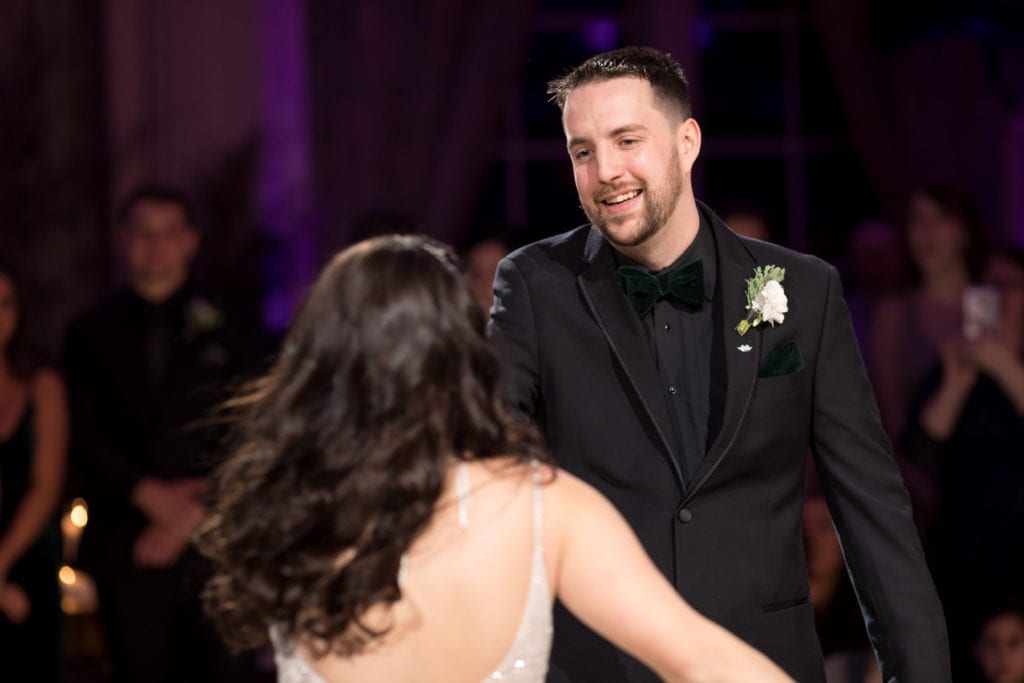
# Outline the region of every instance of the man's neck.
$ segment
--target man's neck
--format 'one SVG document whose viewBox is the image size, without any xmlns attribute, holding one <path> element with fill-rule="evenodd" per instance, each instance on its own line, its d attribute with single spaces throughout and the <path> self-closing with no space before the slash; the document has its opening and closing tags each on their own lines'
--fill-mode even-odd
<svg viewBox="0 0 1024 683">
<path fill-rule="evenodd" d="M 692 245 L 699 231 L 700 219 L 694 199 L 682 197 L 667 224 L 653 236 L 642 244 L 632 247 L 612 246 L 625 256 L 653 271 L 659 271 L 673 264 Z"/>
<path fill-rule="evenodd" d="M 136 279 L 132 281 L 132 289 L 143 300 L 154 305 L 162 304 L 169 299 L 184 286 L 188 278 L 186 277 L 161 279 Z"/>
</svg>

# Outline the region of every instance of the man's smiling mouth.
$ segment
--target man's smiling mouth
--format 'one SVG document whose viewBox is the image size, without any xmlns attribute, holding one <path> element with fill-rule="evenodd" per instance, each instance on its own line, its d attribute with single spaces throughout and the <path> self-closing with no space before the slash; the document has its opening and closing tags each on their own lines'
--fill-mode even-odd
<svg viewBox="0 0 1024 683">
<path fill-rule="evenodd" d="M 625 192 L 623 192 L 601 200 L 601 202 L 607 205 L 616 205 L 621 204 L 640 195 L 642 190 L 636 189 Z"/>
</svg>

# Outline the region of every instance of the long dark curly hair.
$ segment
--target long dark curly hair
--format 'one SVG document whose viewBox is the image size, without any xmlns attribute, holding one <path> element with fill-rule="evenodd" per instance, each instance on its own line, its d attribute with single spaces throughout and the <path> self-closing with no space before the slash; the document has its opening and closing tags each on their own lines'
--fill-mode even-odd
<svg viewBox="0 0 1024 683">
<path fill-rule="evenodd" d="M 423 236 L 387 236 L 359 243 L 336 256 L 311 288 L 270 371 L 228 405 L 238 419 L 230 456 L 216 472 L 211 513 L 196 534 L 196 545 L 217 567 L 204 592 L 206 605 L 229 644 L 239 649 L 264 644 L 270 624 L 310 645 L 314 656 L 355 654 L 384 632 L 367 626 L 361 618 L 371 606 L 392 604 L 402 597 L 397 578 L 401 557 L 433 516 L 453 457 L 465 460 L 509 456 L 520 462 L 550 459 L 537 431 L 507 406 L 500 396 L 499 359 L 485 335 L 485 319 L 448 248 Z"/>
</svg>

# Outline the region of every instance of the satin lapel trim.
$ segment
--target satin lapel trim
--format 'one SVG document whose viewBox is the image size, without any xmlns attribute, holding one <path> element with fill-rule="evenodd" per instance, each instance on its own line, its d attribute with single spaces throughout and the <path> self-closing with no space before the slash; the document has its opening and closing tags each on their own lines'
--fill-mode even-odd
<svg viewBox="0 0 1024 683">
<path fill-rule="evenodd" d="M 582 294 L 614 355 L 622 367 L 661 443 L 664 455 L 671 465 L 681 490 L 685 491 L 686 487 L 678 460 L 664 432 L 670 424 L 656 367 L 650 352 L 649 343 L 641 321 L 622 292 L 616 273 L 616 264 L 611 249 L 597 231 L 593 230 L 587 244 L 586 259 L 588 264 L 578 278 Z"/>
<path fill-rule="evenodd" d="M 694 473 L 691 486 L 686 492 L 684 503 L 694 495 L 714 472 L 728 454 L 738 435 L 752 395 L 762 354 L 760 329 L 754 328 L 741 337 L 734 328 L 746 314 L 746 279 L 752 276 L 756 262 L 737 237 L 703 204 L 698 203 L 699 209 L 705 213 L 715 238 L 718 257 L 718 279 L 712 306 L 720 307 L 719 332 L 725 360 L 726 390 L 723 420 L 720 432 Z M 753 348 L 745 352 L 738 350 L 743 344 Z"/>
</svg>

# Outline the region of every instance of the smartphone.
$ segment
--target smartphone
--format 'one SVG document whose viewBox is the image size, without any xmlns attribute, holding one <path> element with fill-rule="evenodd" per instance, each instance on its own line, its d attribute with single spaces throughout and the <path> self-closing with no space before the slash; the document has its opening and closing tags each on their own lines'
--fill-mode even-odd
<svg viewBox="0 0 1024 683">
<path fill-rule="evenodd" d="M 988 285 L 973 285 L 965 288 L 962 301 L 963 313 L 963 333 L 965 338 L 970 341 L 974 341 L 988 334 L 998 331 L 1000 316 L 1000 296 L 998 288 Z"/>
</svg>

